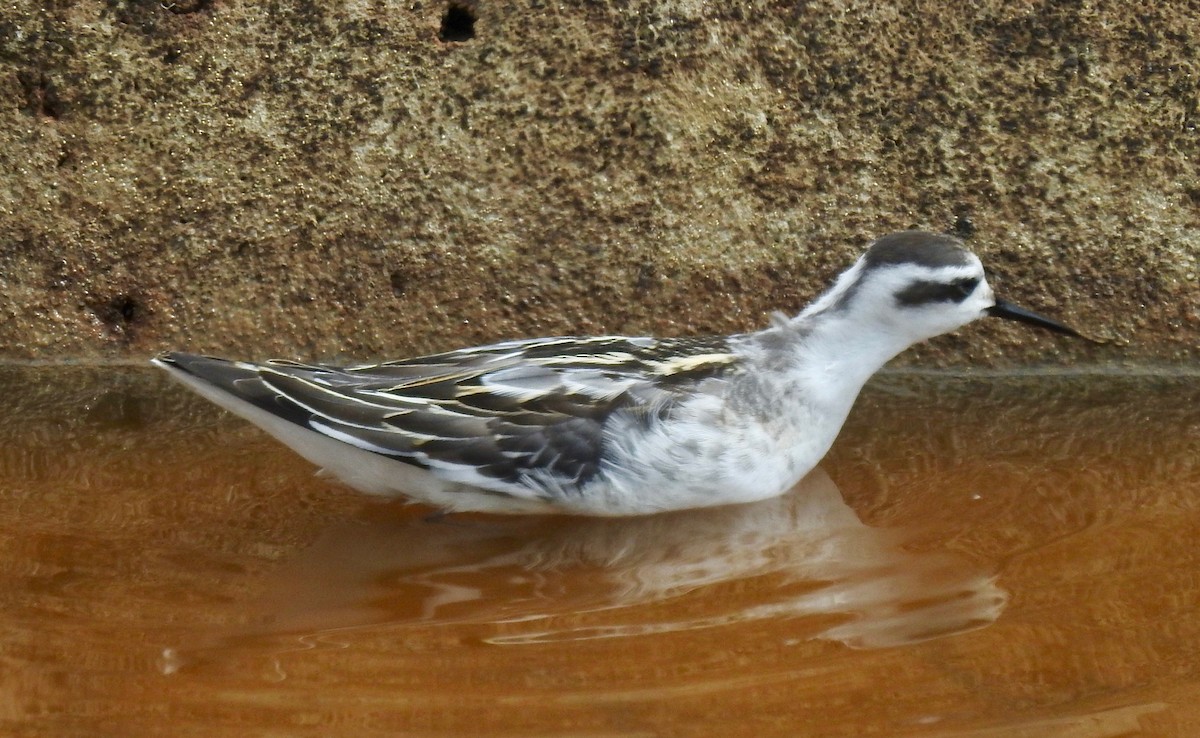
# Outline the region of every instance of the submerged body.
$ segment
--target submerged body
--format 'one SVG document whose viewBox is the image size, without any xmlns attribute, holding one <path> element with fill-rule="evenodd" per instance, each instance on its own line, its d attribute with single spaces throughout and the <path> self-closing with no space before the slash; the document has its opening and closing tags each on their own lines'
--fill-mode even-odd
<svg viewBox="0 0 1200 738">
<path fill-rule="evenodd" d="M 762 332 L 700 339 L 633 337 L 555 338 L 516 341 L 381 364 L 342 368 L 279 361 L 256 364 L 180 354 L 166 354 L 154 361 L 207 398 L 258 425 L 313 462 L 365 493 L 408 497 L 446 509 L 510 513 L 559 512 L 593 515 L 628 515 L 753 501 L 783 494 L 815 466 L 830 448 L 862 386 L 876 370 L 906 347 L 991 313 L 1072 334 L 1069 328 L 995 300 L 978 259 L 951 237 L 908 231 L 879 239 L 825 294 L 795 318 L 780 316 Z"/>
</svg>

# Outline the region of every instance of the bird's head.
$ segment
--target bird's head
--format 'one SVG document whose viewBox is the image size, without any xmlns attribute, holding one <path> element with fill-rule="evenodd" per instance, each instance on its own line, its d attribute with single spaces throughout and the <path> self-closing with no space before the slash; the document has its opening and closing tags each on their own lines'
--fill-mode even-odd
<svg viewBox="0 0 1200 738">
<path fill-rule="evenodd" d="M 996 298 L 988 282 L 980 259 L 954 237 L 918 231 L 906 231 L 883 236 L 874 242 L 852 268 L 842 275 L 832 289 L 806 310 L 802 316 L 842 310 L 855 324 L 881 329 L 909 345 L 956 329 L 979 318 L 989 316 L 1014 320 L 1064 334 L 1081 337 L 1074 329 Z"/>
</svg>

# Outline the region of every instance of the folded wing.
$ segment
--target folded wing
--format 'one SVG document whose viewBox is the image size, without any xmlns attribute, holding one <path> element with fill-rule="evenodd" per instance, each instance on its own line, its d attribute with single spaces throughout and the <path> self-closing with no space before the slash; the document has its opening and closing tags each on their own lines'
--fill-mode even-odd
<svg viewBox="0 0 1200 738">
<path fill-rule="evenodd" d="M 606 423 L 615 412 L 627 412 L 649 418 L 665 416 L 685 394 L 736 369 L 739 359 L 729 351 L 726 339 L 671 339 L 600 337 L 516 341 L 386 363 L 341 368 L 284 361 L 254 364 L 176 353 L 160 357 L 160 362 L 288 421 L 356 447 L 421 467 L 445 479 L 520 497 L 575 494 L 599 472 Z"/>
</svg>

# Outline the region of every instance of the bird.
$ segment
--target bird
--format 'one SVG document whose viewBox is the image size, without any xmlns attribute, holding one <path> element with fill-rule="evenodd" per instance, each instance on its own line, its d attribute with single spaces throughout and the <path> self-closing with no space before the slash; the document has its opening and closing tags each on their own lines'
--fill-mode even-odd
<svg viewBox="0 0 1200 738">
<path fill-rule="evenodd" d="M 775 313 L 768 326 L 758 331 L 715 337 L 575 336 L 522 339 L 380 363 L 340 366 L 273 360 L 255 363 L 170 351 L 151 360 L 200 395 L 258 426 L 345 484 L 362 492 L 424 503 L 445 512 L 627 516 L 758 501 L 783 494 L 815 467 L 831 447 L 863 385 L 885 363 L 910 346 L 988 316 L 1009 319 L 1070 336 L 1088 338 L 1071 327 L 996 298 L 980 259 L 955 236 L 904 230 L 877 238 L 829 288 L 795 316 Z"/>
</svg>

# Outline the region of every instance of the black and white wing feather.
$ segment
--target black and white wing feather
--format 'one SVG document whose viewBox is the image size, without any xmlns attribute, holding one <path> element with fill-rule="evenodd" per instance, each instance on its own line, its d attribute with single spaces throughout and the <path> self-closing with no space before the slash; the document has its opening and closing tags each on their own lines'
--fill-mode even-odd
<svg viewBox="0 0 1200 738">
<path fill-rule="evenodd" d="M 739 356 L 731 352 L 726 338 L 670 339 L 611 337 L 567 338 L 514 341 L 397 361 L 343 368 L 279 361 L 257 364 L 175 353 L 164 355 L 157 361 L 285 420 L 360 449 L 415 465 L 443 479 L 499 493 L 527 498 L 575 494 L 599 472 L 605 445 L 605 425 L 615 413 L 628 413 L 650 421 L 669 414 L 677 402 L 706 382 L 738 370 Z"/>
</svg>

